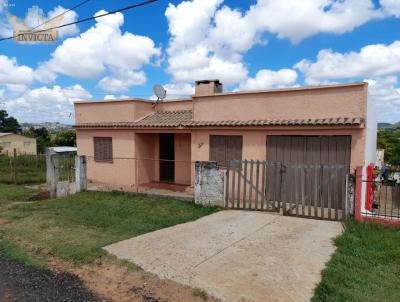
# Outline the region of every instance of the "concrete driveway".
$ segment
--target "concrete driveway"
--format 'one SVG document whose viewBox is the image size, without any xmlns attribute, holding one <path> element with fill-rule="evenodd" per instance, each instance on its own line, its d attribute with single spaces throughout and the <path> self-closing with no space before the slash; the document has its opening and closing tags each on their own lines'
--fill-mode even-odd
<svg viewBox="0 0 400 302">
<path fill-rule="evenodd" d="M 321 272 L 334 250 L 332 239 L 341 233 L 342 227 L 339 222 L 334 222 L 282 216 L 265 212 L 231 211 L 226 210 L 202 218 L 196 221 L 183 224 L 146 234 L 105 247 L 106 250 L 120 258 L 132 261 L 147 271 L 189 286 L 202 289 L 211 295 L 224 301 L 307 301 L 312 297 L 314 288 L 321 278 Z"/>
</svg>

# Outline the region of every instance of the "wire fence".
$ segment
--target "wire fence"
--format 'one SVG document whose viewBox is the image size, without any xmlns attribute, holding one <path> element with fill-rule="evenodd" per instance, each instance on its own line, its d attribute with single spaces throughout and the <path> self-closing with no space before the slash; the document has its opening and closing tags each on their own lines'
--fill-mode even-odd
<svg viewBox="0 0 400 302">
<path fill-rule="evenodd" d="M 18 155 L 14 154 L 10 156 L 6 155 L 0 155 L 0 183 L 11 184 L 38 184 L 46 182 L 46 160 L 45 155 L 41 154 L 35 155 Z"/>
</svg>

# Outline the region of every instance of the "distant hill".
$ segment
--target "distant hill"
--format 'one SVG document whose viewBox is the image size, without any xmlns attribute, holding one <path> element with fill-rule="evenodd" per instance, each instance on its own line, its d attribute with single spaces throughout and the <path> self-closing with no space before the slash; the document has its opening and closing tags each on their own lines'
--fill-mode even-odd
<svg viewBox="0 0 400 302">
<path fill-rule="evenodd" d="M 381 122 L 383 123 L 378 123 L 378 129 L 382 129 L 391 128 L 392 124 L 390 123 L 385 123 Z"/>
<path fill-rule="evenodd" d="M 400 122 L 396 122 L 398 123 L 392 124 L 390 128 L 395 129 L 400 129 Z"/>
</svg>

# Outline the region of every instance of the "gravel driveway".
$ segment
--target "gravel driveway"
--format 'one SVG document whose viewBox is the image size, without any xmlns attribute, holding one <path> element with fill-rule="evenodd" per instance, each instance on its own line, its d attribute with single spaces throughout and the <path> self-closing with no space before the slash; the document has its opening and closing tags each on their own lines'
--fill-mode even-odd
<svg viewBox="0 0 400 302">
<path fill-rule="evenodd" d="M 48 270 L 41 269 L 34 267 L 25 265 L 21 263 L 4 259 L 0 253 L 0 301 L 3 302 L 44 302 L 48 301 L 81 302 L 103 301 L 85 288 L 79 278 L 67 273 L 55 273 Z"/>
<path fill-rule="evenodd" d="M 342 227 L 339 222 L 334 222 L 281 216 L 276 214 L 244 211 L 222 211 L 194 221 L 146 234 L 108 246 L 106 250 L 120 258 L 134 262 L 145 270 L 156 274 L 162 278 L 168 278 L 186 285 L 202 289 L 211 295 L 224 301 L 308 301 L 312 297 L 314 288 L 321 278 L 320 273 L 334 251 L 332 239 L 341 233 Z"/>
</svg>

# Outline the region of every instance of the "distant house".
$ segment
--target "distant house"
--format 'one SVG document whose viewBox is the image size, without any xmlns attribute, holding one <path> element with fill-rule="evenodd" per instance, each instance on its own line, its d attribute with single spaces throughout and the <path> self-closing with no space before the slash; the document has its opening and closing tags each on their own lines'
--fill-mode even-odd
<svg viewBox="0 0 400 302">
<path fill-rule="evenodd" d="M 88 156 L 87 172 L 89 180 L 131 189 L 146 183 L 165 182 L 190 186 L 194 185 L 194 161 L 215 161 L 224 166 L 230 160 L 264 160 L 292 163 L 322 165 L 343 164 L 349 173 L 357 167 L 376 162 L 376 122 L 373 111 L 373 107 L 368 105 L 368 83 L 358 83 L 252 91 L 223 92 L 221 83 L 217 80 L 196 81 L 195 93 L 191 98 L 155 103 L 149 100 L 135 99 L 75 102 L 77 140 L 78 154 Z"/>
<path fill-rule="evenodd" d="M 32 138 L 12 133 L 0 133 L 0 153 L 3 154 L 9 154 L 9 155 L 13 154 L 15 148 L 17 154 L 37 154 L 36 138 Z"/>
</svg>

